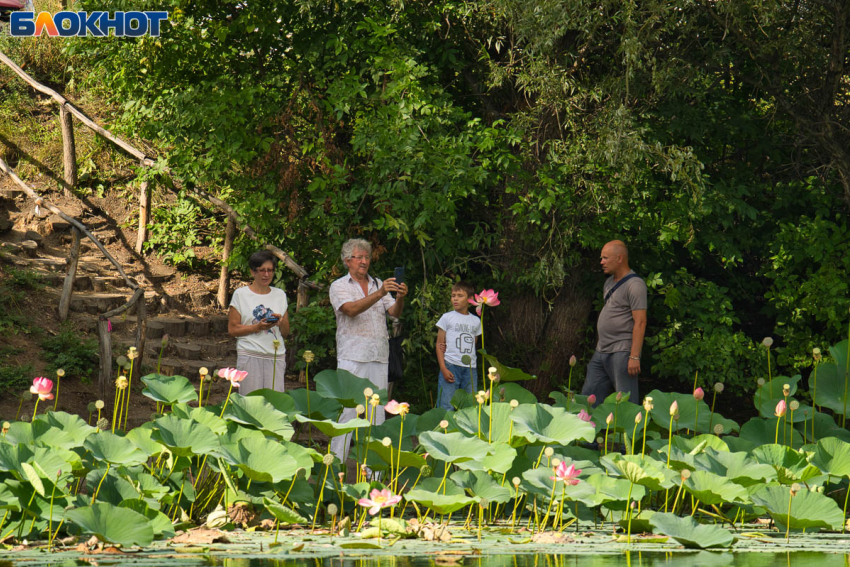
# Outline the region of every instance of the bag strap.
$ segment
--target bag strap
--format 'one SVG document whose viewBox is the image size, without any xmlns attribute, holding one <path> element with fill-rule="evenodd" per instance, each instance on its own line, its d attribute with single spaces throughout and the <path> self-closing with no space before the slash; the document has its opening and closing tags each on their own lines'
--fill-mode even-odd
<svg viewBox="0 0 850 567">
<path fill-rule="evenodd" d="M 615 291 L 623 284 L 630 279 L 637 277 L 639 276 L 635 273 L 632 273 L 625 276 L 614 285 L 608 292 L 604 298 L 604 303 L 608 303 L 607 302 Z"/>
</svg>

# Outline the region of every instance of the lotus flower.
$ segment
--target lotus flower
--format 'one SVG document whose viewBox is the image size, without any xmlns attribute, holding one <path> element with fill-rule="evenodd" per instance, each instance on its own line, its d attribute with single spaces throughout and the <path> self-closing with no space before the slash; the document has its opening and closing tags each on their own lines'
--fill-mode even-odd
<svg viewBox="0 0 850 567">
<path fill-rule="evenodd" d="M 239 370 L 235 368 L 223 368 L 218 371 L 219 377 L 229 380 L 231 382 L 231 386 L 238 388 L 240 387 L 239 381 L 240 382 L 247 376 L 248 372 Z"/>
<path fill-rule="evenodd" d="M 592 421 L 591 420 L 591 416 L 586 410 L 582 409 L 581 410 L 578 415 L 578 418 L 583 421 L 588 423 L 594 427 L 597 425 Z"/>
<path fill-rule="evenodd" d="M 678 405 L 677 401 L 674 400 L 670 407 L 669 412 L 670 416 L 674 416 L 678 414 Z"/>
<path fill-rule="evenodd" d="M 385 411 L 391 414 L 396 415 L 406 415 L 409 411 L 409 404 L 405 402 L 400 403 L 395 400 L 392 400 L 384 406 Z"/>
<path fill-rule="evenodd" d="M 705 394 L 703 389 L 699 386 L 693 393 L 693 397 L 698 401 L 704 400 L 703 399 Z"/>
<path fill-rule="evenodd" d="M 569 360 L 569 366 L 574 367 L 577 363 L 577 359 L 575 355 L 572 355 Z"/>
<path fill-rule="evenodd" d="M 386 488 L 382 490 L 373 489 L 370 494 L 369 498 L 361 498 L 358 502 L 358 504 L 369 509 L 369 514 L 373 516 L 379 513 L 382 508 L 393 506 L 402 500 L 400 495 L 393 495 L 389 489 Z"/>
<path fill-rule="evenodd" d="M 783 417 L 786 413 L 787 407 L 784 399 L 778 402 L 775 409 L 774 415 L 777 417 Z"/>
<path fill-rule="evenodd" d="M 53 386 L 53 381 L 44 377 L 38 377 L 33 380 L 33 384 L 30 388 L 29 392 L 38 396 L 40 400 L 52 400 L 55 396 L 51 393 Z"/>
<path fill-rule="evenodd" d="M 469 298 L 469 303 L 476 306 L 476 312 L 480 317 L 482 306 L 487 305 L 493 307 L 497 306 L 501 303 L 498 298 L 498 293 L 491 289 L 485 289 L 479 294 L 474 294 L 474 298 Z"/>
<path fill-rule="evenodd" d="M 610 426 L 614 421 L 614 417 L 613 413 L 609 413 L 609 414 L 606 419 L 606 424 Z"/>
<path fill-rule="evenodd" d="M 561 481 L 569 485 L 576 485 L 580 482 L 578 478 L 582 471 L 581 469 L 576 469 L 574 463 L 567 466 L 566 462 L 561 462 L 555 469 L 555 476 L 551 476 L 549 480 Z"/>
</svg>

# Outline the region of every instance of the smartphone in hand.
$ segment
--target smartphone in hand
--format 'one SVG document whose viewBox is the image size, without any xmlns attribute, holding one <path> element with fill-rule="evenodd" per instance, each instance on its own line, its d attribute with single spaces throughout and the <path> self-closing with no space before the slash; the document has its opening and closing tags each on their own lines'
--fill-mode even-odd
<svg viewBox="0 0 850 567">
<path fill-rule="evenodd" d="M 396 281 L 395 283 L 400 285 L 404 283 L 404 279 L 405 269 L 404 267 L 396 267 L 394 271 L 394 277 Z"/>
</svg>

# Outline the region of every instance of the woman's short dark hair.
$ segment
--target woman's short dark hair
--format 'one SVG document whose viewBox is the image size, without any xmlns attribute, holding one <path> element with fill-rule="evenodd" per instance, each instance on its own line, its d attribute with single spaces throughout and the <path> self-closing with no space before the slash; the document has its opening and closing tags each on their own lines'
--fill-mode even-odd
<svg viewBox="0 0 850 567">
<path fill-rule="evenodd" d="M 260 250 L 255 252 L 249 257 L 248 262 L 249 268 L 253 271 L 258 269 L 267 262 L 271 261 L 276 268 L 279 259 L 267 250 Z"/>
</svg>

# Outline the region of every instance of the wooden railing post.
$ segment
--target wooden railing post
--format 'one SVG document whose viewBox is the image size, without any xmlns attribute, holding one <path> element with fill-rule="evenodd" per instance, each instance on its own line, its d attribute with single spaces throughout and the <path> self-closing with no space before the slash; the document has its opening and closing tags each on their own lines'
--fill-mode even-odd
<svg viewBox="0 0 850 567">
<path fill-rule="evenodd" d="M 144 244 L 147 238 L 147 226 L 150 218 L 151 196 L 151 192 L 149 186 L 149 182 L 146 180 L 141 182 L 139 204 L 139 225 L 135 250 L 137 254 L 142 255 Z"/>
<path fill-rule="evenodd" d="M 69 256 L 67 262 L 67 271 L 64 282 L 59 304 L 59 315 L 60 321 L 65 321 L 68 316 L 69 308 L 75 280 L 81 249 L 81 231 L 73 226 L 72 233 L 72 243 Z"/>
<path fill-rule="evenodd" d="M 145 353 L 146 329 L 147 324 L 146 317 L 146 300 L 144 294 L 136 304 L 136 312 L 137 322 L 135 344 L 137 350 L 138 356 L 134 364 L 134 378 L 139 378 L 141 375 L 141 371 Z"/>
<path fill-rule="evenodd" d="M 67 110 L 63 104 L 60 104 L 60 120 L 63 142 L 63 158 L 64 170 L 65 192 L 66 196 L 70 196 L 72 189 L 77 185 L 77 168 L 75 144 L 73 118 L 72 114 Z"/>
<path fill-rule="evenodd" d="M 100 362 L 100 370 L 98 380 L 98 386 L 100 399 L 105 401 L 108 389 L 112 376 L 112 355 L 111 334 L 109 328 L 109 319 L 101 315 L 98 320 L 97 326 L 98 330 Z"/>
<path fill-rule="evenodd" d="M 229 274 L 228 260 L 232 252 L 236 231 L 236 226 L 232 217 L 228 215 L 226 229 L 224 246 L 218 293 L 218 302 L 221 308 L 225 310 L 228 306 Z"/>
</svg>

